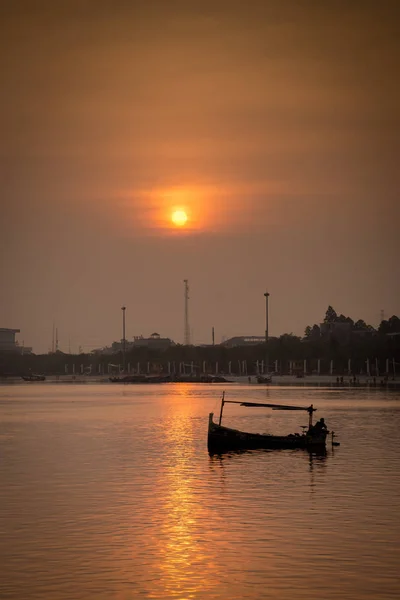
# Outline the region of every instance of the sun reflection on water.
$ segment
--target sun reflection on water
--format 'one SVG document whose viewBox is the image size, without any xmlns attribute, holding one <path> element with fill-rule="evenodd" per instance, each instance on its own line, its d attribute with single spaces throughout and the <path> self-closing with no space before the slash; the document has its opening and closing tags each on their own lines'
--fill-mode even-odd
<svg viewBox="0 0 400 600">
<path fill-rule="evenodd" d="M 190 420 L 174 416 L 169 422 L 166 432 L 168 443 L 172 449 L 172 455 L 165 471 L 165 479 L 164 484 L 166 491 L 161 528 L 165 534 L 161 537 L 167 541 L 159 547 L 160 561 L 160 568 L 162 572 L 162 579 L 160 583 L 168 597 L 178 597 L 183 600 L 198 597 L 209 592 L 212 585 L 210 575 L 215 570 L 206 541 L 200 532 L 204 532 L 204 524 L 209 518 L 207 511 L 197 500 L 193 492 L 197 488 L 193 481 L 197 476 L 192 470 L 192 464 L 195 451 L 193 440 L 193 426 Z M 152 597 L 157 597 L 156 591 Z"/>
</svg>

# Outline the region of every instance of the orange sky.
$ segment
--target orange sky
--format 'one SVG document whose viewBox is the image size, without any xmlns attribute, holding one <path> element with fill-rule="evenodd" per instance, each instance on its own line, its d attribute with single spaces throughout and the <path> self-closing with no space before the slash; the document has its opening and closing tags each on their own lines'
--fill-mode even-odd
<svg viewBox="0 0 400 600">
<path fill-rule="evenodd" d="M 328 304 L 351 316 L 376 323 L 382 308 L 389 315 L 400 312 L 398 276 L 399 236 L 399 92 L 397 80 L 399 40 L 395 1 L 264 1 L 84 1 L 32 2 L 17 0 L 1 6 L 1 164 L 0 275 L 5 283 L 0 299 L 1 327 L 21 327 L 20 339 L 44 352 L 50 346 L 53 318 L 58 324 L 61 348 L 67 350 L 69 337 L 73 350 L 106 344 L 120 337 L 120 306 L 127 305 L 128 336 L 155 331 L 183 341 L 183 279 L 188 278 L 191 286 L 191 324 L 196 342 L 208 342 L 213 324 L 218 337 L 239 334 L 261 334 L 264 328 L 263 293 L 267 286 L 271 293 L 271 334 L 293 331 L 301 334 L 305 326 L 321 319 Z M 168 217 L 175 206 L 188 211 L 187 228 L 169 229 Z"/>
</svg>

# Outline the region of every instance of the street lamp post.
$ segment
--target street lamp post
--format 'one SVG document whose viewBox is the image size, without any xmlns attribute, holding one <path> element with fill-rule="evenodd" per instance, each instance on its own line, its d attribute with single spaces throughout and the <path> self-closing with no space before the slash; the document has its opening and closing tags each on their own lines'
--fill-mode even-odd
<svg viewBox="0 0 400 600">
<path fill-rule="evenodd" d="M 270 295 L 267 291 L 264 295 L 266 299 L 266 319 L 265 340 L 265 354 L 266 352 L 265 361 L 265 372 L 267 376 L 268 374 L 268 369 L 269 361 L 268 352 L 269 330 L 269 295 Z"/>
<path fill-rule="evenodd" d="M 122 321 L 123 333 L 122 343 L 123 349 L 123 371 L 125 374 L 126 366 L 126 345 L 125 326 L 125 315 L 126 307 L 124 306 L 121 308 L 123 317 Z"/>
</svg>

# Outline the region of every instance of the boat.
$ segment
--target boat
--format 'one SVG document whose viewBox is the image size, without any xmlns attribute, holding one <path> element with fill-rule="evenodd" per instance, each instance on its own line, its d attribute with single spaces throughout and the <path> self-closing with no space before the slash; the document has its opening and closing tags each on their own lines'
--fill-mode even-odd
<svg viewBox="0 0 400 600">
<path fill-rule="evenodd" d="M 159 375 L 126 375 L 122 377 L 110 377 L 109 381 L 113 383 L 122 383 L 139 384 L 146 383 L 144 384 L 157 383 L 166 383 L 171 381 L 171 377 L 168 375 L 163 376 Z"/>
<path fill-rule="evenodd" d="M 222 396 L 220 412 L 218 424 L 213 421 L 214 413 L 209 413 L 208 438 L 208 449 L 210 454 L 218 454 L 222 452 L 233 450 L 272 449 L 303 449 L 319 451 L 324 451 L 326 446 L 326 440 L 329 433 L 323 418 L 313 426 L 313 413 L 317 410 L 312 404 L 308 407 L 283 405 L 279 404 L 247 402 L 232 400 L 225 400 L 225 391 Z M 308 427 L 304 425 L 302 433 L 295 433 L 287 435 L 274 435 L 245 432 L 227 427 L 221 425 L 223 410 L 225 403 L 239 404 L 239 406 L 257 408 L 264 407 L 279 410 L 304 411 L 308 413 L 309 417 Z M 339 442 L 333 442 L 334 433 L 332 431 L 332 445 L 339 445 Z"/>
<path fill-rule="evenodd" d="M 270 376 L 263 376 L 259 375 L 258 377 L 257 375 L 257 383 L 262 384 L 267 384 L 272 383 L 272 377 Z"/>
<path fill-rule="evenodd" d="M 22 378 L 24 381 L 33 382 L 45 381 L 46 377 L 44 375 L 36 374 L 32 374 L 25 376 L 23 374 Z"/>
</svg>

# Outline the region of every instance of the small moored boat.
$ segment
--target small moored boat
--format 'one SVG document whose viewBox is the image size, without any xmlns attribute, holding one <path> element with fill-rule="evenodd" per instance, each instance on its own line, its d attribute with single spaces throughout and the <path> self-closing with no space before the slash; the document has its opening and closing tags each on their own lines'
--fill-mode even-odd
<svg viewBox="0 0 400 600">
<path fill-rule="evenodd" d="M 266 375 L 268 376 L 263 376 L 259 375 L 258 377 L 257 375 L 257 383 L 262 384 L 267 384 L 272 383 L 272 376 Z"/>
<path fill-rule="evenodd" d="M 266 403 L 245 402 L 232 400 L 225 400 L 225 393 L 222 394 L 220 414 L 218 424 L 213 421 L 213 412 L 209 415 L 208 438 L 208 449 L 211 455 L 231 450 L 266 449 L 295 449 L 300 448 L 310 450 L 325 450 L 326 440 L 329 432 L 322 418 L 313 426 L 313 413 L 317 410 L 311 405 L 307 407 L 283 405 Z M 306 411 L 309 416 L 309 422 L 307 430 L 302 433 L 297 433 L 286 435 L 276 435 L 252 433 L 229 428 L 221 425 L 224 403 L 238 404 L 245 407 L 266 407 L 275 410 L 285 410 Z"/>
<path fill-rule="evenodd" d="M 36 374 L 31 374 L 26 376 L 22 376 L 23 381 L 34 382 L 45 381 L 46 377 L 44 375 Z"/>
<path fill-rule="evenodd" d="M 109 381 L 113 383 L 125 383 L 136 384 L 147 383 L 145 384 L 154 383 L 166 383 L 171 381 L 171 377 L 168 375 L 163 376 L 159 375 L 127 375 L 122 377 L 110 377 Z"/>
</svg>

